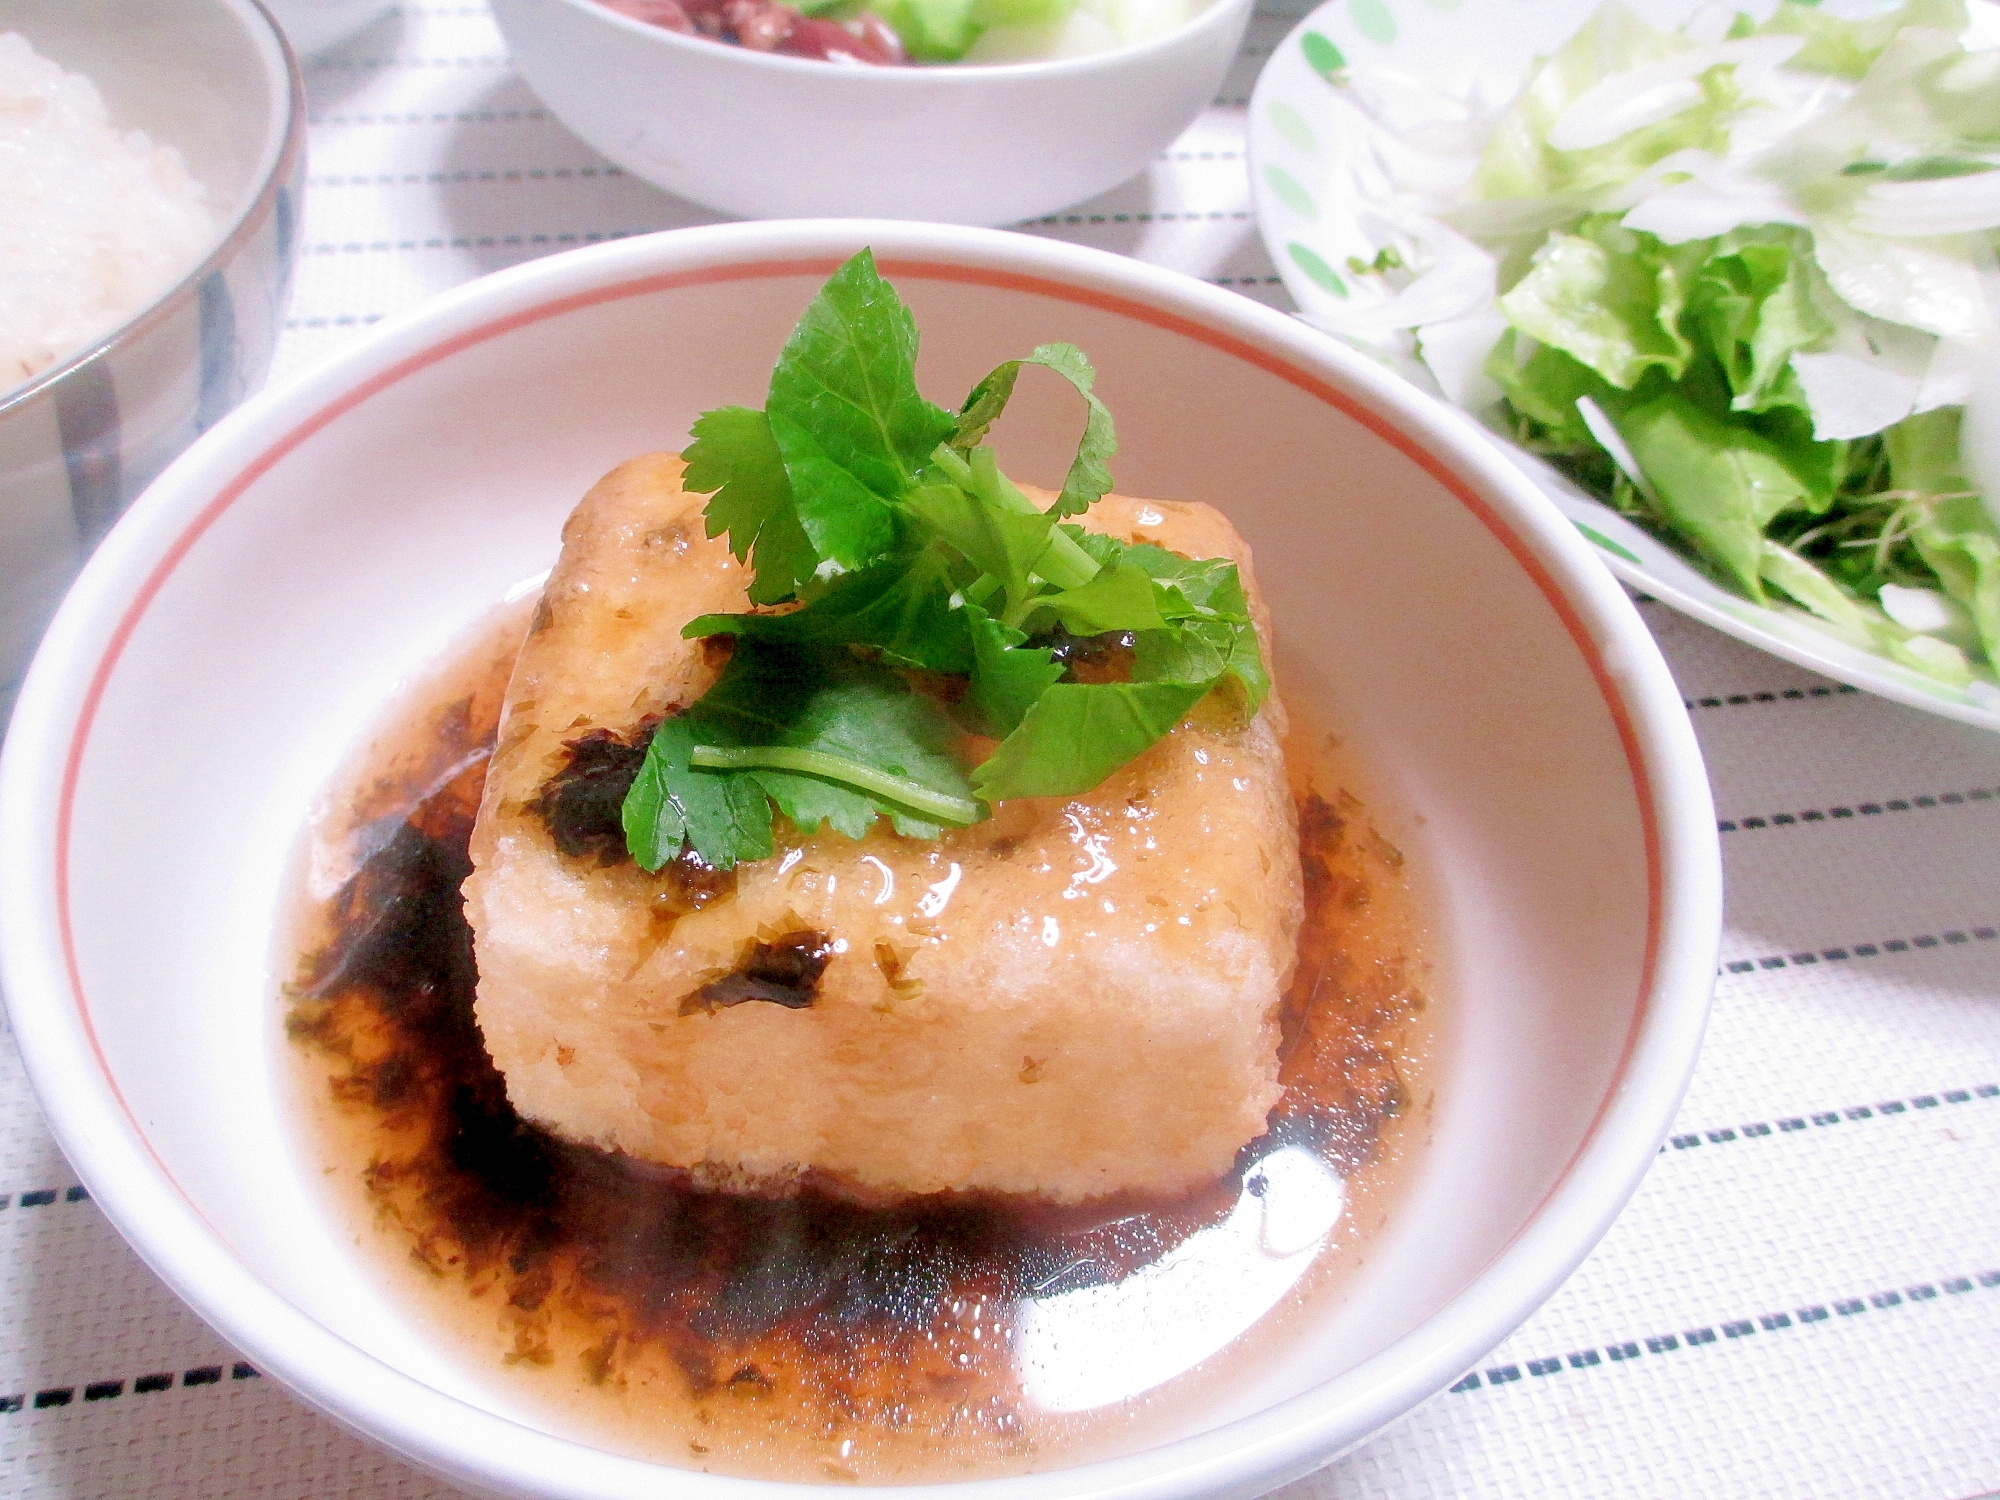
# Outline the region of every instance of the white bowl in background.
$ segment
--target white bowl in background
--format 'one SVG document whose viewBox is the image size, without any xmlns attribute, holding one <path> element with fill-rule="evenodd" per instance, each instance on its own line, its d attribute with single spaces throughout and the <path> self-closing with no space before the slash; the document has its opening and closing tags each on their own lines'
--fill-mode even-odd
<svg viewBox="0 0 2000 1500">
<path fill-rule="evenodd" d="M 1176 30 L 1153 40 L 1079 58 L 1019 64 L 868 67 L 759 52 L 640 23 L 589 0 L 496 0 L 493 8 L 516 68 L 565 125 L 601 153 L 644 180 L 725 213 L 761 218 L 860 215 L 971 224 L 1002 224 L 1050 212 L 1102 192 L 1136 174 L 1208 104 L 1234 58 L 1252 0 L 1216 0 Z"/>
<path fill-rule="evenodd" d="M 53 624 L 23 692 L 0 769 L 0 962 L 19 1046 L 55 1131 L 94 1198 L 159 1274 L 262 1370 L 348 1424 L 451 1479 L 496 1495 L 608 1500 L 668 1483 L 688 1500 L 734 1500 L 795 1487 L 657 1469 L 568 1440 L 487 1387 L 377 1280 L 313 1181 L 280 1058 L 287 876 L 308 808 L 394 692 L 556 553 L 561 523 L 589 483 L 626 456 L 679 444 L 702 409 L 761 400 L 774 354 L 825 274 L 865 243 L 916 313 L 926 390 L 961 391 L 998 361 L 1055 338 L 1086 348 L 1120 427 L 1122 491 L 1215 502 L 1248 537 L 1277 626 L 1279 680 L 1372 768 L 1371 799 L 1427 893 L 1443 1038 L 1433 1136 L 1405 1199 L 1355 1279 L 1194 1428 L 1103 1462 L 949 1485 L 953 1500 L 1159 1500 L 1256 1493 L 1312 1470 L 1455 1379 L 1540 1304 L 1597 1241 L 1651 1163 L 1693 1067 L 1712 985 L 1720 917 L 1718 844 L 1704 771 L 1676 687 L 1631 604 L 1556 510 L 1460 417 L 1289 318 L 1192 279 L 1099 251 L 1024 236 L 905 223 L 794 222 L 710 227 L 596 246 L 501 272 L 429 302 L 235 413 L 165 473 L 99 549 Z M 1059 483 L 1076 416 L 1027 392 L 998 435 L 1010 473 Z"/>
<path fill-rule="evenodd" d="M 85 554 L 129 502 L 184 448 L 265 379 L 288 293 L 304 168 L 305 109 L 302 85 L 285 43 L 255 0 L 0 0 L 0 31 L 19 31 L 42 56 L 92 79 L 116 124 L 178 148 L 193 176 L 205 186 L 222 228 L 200 262 L 125 323 L 16 388 L 0 391 L 0 702 L 8 697 L 38 634 Z"/>
</svg>

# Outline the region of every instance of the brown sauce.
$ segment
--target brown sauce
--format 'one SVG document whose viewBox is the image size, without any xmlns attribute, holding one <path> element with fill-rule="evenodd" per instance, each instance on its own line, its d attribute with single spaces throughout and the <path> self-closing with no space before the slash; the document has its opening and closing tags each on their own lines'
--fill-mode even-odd
<svg viewBox="0 0 2000 1500">
<path fill-rule="evenodd" d="M 526 619 L 515 610 L 393 711 L 309 840 L 297 977 L 285 995 L 309 1138 L 361 1243 L 508 1404 L 537 1424 L 621 1452 L 715 1472 L 839 1481 L 917 1481 L 1046 1468 L 1136 1448 L 1193 1409 L 1354 1266 L 1427 1128 L 1429 1028 L 1421 994 L 1420 933 L 1397 853 L 1345 791 L 1323 744 L 1290 746 L 1308 902 L 1296 977 L 1284 1005 L 1283 1101 L 1225 1179 L 1174 1203 L 1120 1201 L 1069 1208 L 961 1194 L 873 1208 L 812 1191 L 777 1200 L 696 1189 L 680 1173 L 563 1140 L 515 1115 L 472 1019 L 476 969 L 458 891 L 511 656 Z M 1228 1256 L 1245 1225 L 1261 1293 L 1227 1270 L 1212 1274 L 1221 1312 L 1186 1287 L 1176 1254 L 1199 1239 Z M 1270 1270 L 1270 1214 L 1311 1221 L 1291 1267 Z M 1117 1329 L 1132 1322 L 1183 1329 L 1180 1355 L 1119 1345 Z"/>
</svg>

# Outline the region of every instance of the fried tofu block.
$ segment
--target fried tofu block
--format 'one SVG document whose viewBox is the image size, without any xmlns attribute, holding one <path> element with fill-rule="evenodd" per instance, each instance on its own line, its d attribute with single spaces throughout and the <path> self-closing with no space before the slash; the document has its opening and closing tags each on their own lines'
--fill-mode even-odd
<svg viewBox="0 0 2000 1500">
<path fill-rule="evenodd" d="M 679 488 L 680 460 L 659 454 L 627 462 L 592 489 L 565 527 L 563 549 L 513 674 L 464 886 L 480 971 L 477 1018 L 518 1110 L 566 1137 L 688 1170 L 717 1187 L 778 1192 L 807 1180 L 872 1197 L 981 1189 L 1071 1203 L 1120 1193 L 1174 1195 L 1223 1174 L 1277 1101 L 1278 1011 L 1302 911 L 1296 821 L 1281 757 L 1282 712 L 1275 695 L 1247 727 L 1202 710 L 1087 797 L 1011 800 L 989 820 L 928 843 L 902 839 L 880 821 L 863 841 L 778 827 L 778 852 L 708 889 L 557 848 L 535 799 L 593 729 L 619 734 L 701 696 L 719 668 L 680 628 L 699 613 L 744 609 L 748 572 L 703 531 L 702 499 Z M 1114 535 L 1239 562 L 1260 630 L 1267 630 L 1244 543 L 1210 507 L 1106 497 L 1087 522 Z"/>
</svg>

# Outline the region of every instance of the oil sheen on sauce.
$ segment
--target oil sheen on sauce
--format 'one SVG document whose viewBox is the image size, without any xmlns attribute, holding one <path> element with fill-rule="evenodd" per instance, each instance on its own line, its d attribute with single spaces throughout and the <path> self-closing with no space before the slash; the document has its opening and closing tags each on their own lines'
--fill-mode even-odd
<svg viewBox="0 0 2000 1500">
<path fill-rule="evenodd" d="M 837 1482 L 920 1482 L 1045 1469 L 1134 1450 L 1187 1423 L 1298 1329 L 1359 1263 L 1429 1130 L 1431 1025 L 1423 1000 L 1422 936 L 1398 853 L 1346 791 L 1335 751 L 1301 731 L 1289 747 L 1307 896 L 1296 976 L 1284 1005 L 1283 1101 L 1225 1179 L 1175 1202 L 1120 1201 L 1067 1208 L 959 1194 L 873 1208 L 808 1191 L 784 1200 L 699 1191 L 675 1171 L 565 1141 L 514 1114 L 472 1017 L 477 972 L 458 892 L 507 675 L 527 614 L 509 608 L 393 707 L 316 818 L 302 854 L 300 916 L 284 1003 L 307 1150 L 332 1186 L 331 1210 L 406 1302 L 506 1405 L 553 1431 L 632 1456 L 720 1473 Z"/>
</svg>

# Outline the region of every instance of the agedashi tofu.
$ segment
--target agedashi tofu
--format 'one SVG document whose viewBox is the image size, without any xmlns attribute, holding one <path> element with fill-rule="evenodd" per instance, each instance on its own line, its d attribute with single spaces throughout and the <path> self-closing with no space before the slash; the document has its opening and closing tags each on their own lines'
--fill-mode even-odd
<svg viewBox="0 0 2000 1500">
<path fill-rule="evenodd" d="M 649 874 L 615 840 L 564 833 L 558 803 L 590 811 L 595 766 L 614 767 L 648 726 L 696 701 L 718 677 L 724 652 L 681 632 L 699 614 L 745 610 L 749 571 L 703 529 L 703 497 L 685 492 L 675 455 L 628 461 L 591 490 L 575 513 L 512 678 L 464 885 L 480 971 L 476 1017 L 517 1110 L 567 1138 L 681 1169 L 718 1188 L 782 1193 L 806 1182 L 869 1197 L 981 1190 L 1073 1202 L 1116 1194 L 1173 1195 L 1222 1175 L 1278 1099 L 1279 1001 L 1290 976 L 1302 904 L 1295 814 L 1282 761 L 1283 711 L 1274 693 L 1248 721 L 1207 703 L 1087 795 L 1005 799 L 986 820 L 927 841 L 901 837 L 882 819 L 858 841 L 826 827 L 807 837 L 779 817 L 772 854 L 721 873 L 684 860 Z M 1241 538 L 1208 506 L 1104 497 L 1081 519 L 1088 529 L 1195 557 L 1235 560 L 1268 660 L 1268 626 Z"/>
</svg>

